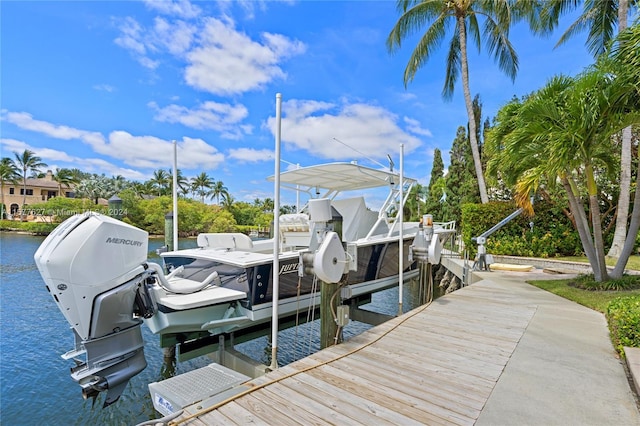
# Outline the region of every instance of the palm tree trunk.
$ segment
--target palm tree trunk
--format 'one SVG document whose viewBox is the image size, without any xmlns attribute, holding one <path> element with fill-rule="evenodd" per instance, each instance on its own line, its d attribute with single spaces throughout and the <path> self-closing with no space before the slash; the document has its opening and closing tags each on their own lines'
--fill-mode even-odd
<svg viewBox="0 0 640 426">
<path fill-rule="evenodd" d="M 5 210 L 4 201 L 4 182 L 3 180 L 0 184 L 0 220 L 3 220 L 5 215 L 4 208 Z"/>
<path fill-rule="evenodd" d="M 468 115 L 469 125 L 469 136 L 478 184 L 482 204 L 488 203 L 488 199 L 486 187 L 484 179 L 477 138 L 476 121 L 469 86 L 469 80 L 466 37 L 466 24 L 463 16 L 457 16 L 459 32 L 461 59 L 461 75 L 465 102 Z"/>
<path fill-rule="evenodd" d="M 562 184 L 567 194 L 569 200 L 570 208 L 573 214 L 579 236 L 585 253 L 594 272 L 594 276 L 599 275 L 597 258 L 594 245 L 592 240 L 587 222 L 586 215 L 583 207 L 576 197 L 575 193 L 568 178 L 564 177 L 562 179 Z"/>
<path fill-rule="evenodd" d="M 23 201 L 21 209 L 21 221 L 26 221 L 25 207 L 26 203 L 26 174 L 27 170 L 28 169 L 24 168 L 23 175 Z"/>
<path fill-rule="evenodd" d="M 631 174 L 631 148 L 632 130 L 630 126 L 622 130 L 621 159 L 620 182 L 620 189 L 618 201 L 616 223 L 613 241 L 607 256 L 617 258 L 619 258 L 624 245 L 627 234 L 627 222 L 629 210 Z M 620 32 L 627 28 L 628 0 L 619 0 L 618 5 L 618 27 Z"/>
<path fill-rule="evenodd" d="M 590 213 L 592 221 L 592 225 L 596 258 L 601 275 L 597 275 L 594 267 L 594 277 L 596 281 L 601 282 L 608 280 L 608 275 L 605 261 L 604 242 L 602 234 L 602 227 L 601 218 L 598 200 L 598 192 L 593 170 L 593 167 L 588 163 L 585 168 L 585 174 L 589 195 Z"/>
<path fill-rule="evenodd" d="M 631 127 L 626 127 L 622 132 L 621 160 L 620 181 L 620 186 L 615 231 L 613 241 L 607 256 L 617 258 L 619 257 L 625 242 L 627 231 L 627 223 L 630 205 L 631 161 L 631 142 L 632 136 Z"/>
<path fill-rule="evenodd" d="M 634 205 L 628 231 L 625 242 L 623 246 L 615 267 L 611 274 L 613 279 L 622 277 L 625 267 L 634 247 L 636 238 L 640 229 L 640 188 L 636 186 L 634 201 Z M 640 161 L 638 167 L 638 172 L 640 172 Z M 640 177 L 636 178 L 640 181 Z M 640 158 L 640 153 L 638 155 Z"/>
</svg>

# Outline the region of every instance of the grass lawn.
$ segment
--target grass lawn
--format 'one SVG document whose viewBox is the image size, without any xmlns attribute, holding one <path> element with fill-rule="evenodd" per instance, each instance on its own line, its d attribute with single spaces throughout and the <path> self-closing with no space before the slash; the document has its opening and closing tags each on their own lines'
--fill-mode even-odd
<svg viewBox="0 0 640 426">
<path fill-rule="evenodd" d="M 640 255 L 631 255 L 627 263 L 626 268 L 627 269 L 640 271 Z M 561 260 L 578 262 L 589 263 L 586 256 L 575 256 L 571 257 L 558 257 L 550 258 L 550 260 Z M 615 266 L 615 259 L 606 258 L 606 264 L 609 266 Z"/>
<path fill-rule="evenodd" d="M 636 290 L 622 291 L 592 291 L 576 288 L 568 285 L 569 280 L 545 280 L 543 281 L 530 281 L 529 283 L 537 287 L 600 312 L 605 313 L 608 303 L 612 300 L 620 296 L 640 295 L 640 289 Z"/>
</svg>

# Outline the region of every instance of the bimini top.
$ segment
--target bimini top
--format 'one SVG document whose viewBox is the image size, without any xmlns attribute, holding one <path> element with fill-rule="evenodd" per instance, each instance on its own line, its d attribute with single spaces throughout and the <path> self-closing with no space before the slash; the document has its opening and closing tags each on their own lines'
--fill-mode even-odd
<svg viewBox="0 0 640 426">
<path fill-rule="evenodd" d="M 282 185 L 292 186 L 299 185 L 301 190 L 306 192 L 314 188 L 319 188 L 327 190 L 331 192 L 338 192 L 373 188 L 398 184 L 399 180 L 399 174 L 391 172 L 367 167 L 353 163 L 329 163 L 306 167 L 283 172 L 280 174 L 280 181 Z M 412 184 L 417 180 L 404 177 L 405 183 Z M 275 176 L 270 176 L 268 180 L 273 181 Z"/>
</svg>

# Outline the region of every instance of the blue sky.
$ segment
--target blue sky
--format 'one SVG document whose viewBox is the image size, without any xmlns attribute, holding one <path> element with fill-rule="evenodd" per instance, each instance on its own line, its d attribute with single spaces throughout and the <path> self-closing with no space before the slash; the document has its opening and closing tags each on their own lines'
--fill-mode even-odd
<svg viewBox="0 0 640 426">
<path fill-rule="evenodd" d="M 467 122 L 460 83 L 450 101 L 441 98 L 445 67 L 446 46 L 437 52 L 405 90 L 401 75 L 417 38 L 407 40 L 398 52 L 389 55 L 384 42 L 399 16 L 393 1 L 256 1 L 216 2 L 160 1 L 32 2 L 3 1 L 0 5 L 1 24 L 0 131 L 2 157 L 30 148 L 53 170 L 63 167 L 143 181 L 150 178 L 154 170 L 172 168 L 172 139 L 178 142 L 178 166 L 188 178 L 203 172 L 224 183 L 236 200 L 252 202 L 255 198 L 273 197 L 273 184 L 265 180 L 274 170 L 274 126 L 276 93 L 283 93 L 282 150 L 283 170 L 294 164 L 305 166 L 328 161 L 353 161 L 379 168 L 372 160 L 385 164 L 388 153 L 398 167 L 400 144 L 404 144 L 405 174 L 427 185 L 435 147 L 442 151 L 446 167 L 457 127 Z M 480 93 L 484 106 L 483 115 L 491 117 L 514 95 L 521 96 L 539 88 L 555 73 L 574 75 L 592 62 L 581 35 L 555 50 L 552 46 L 575 16 L 566 17 L 557 32 L 547 39 L 535 38 L 523 24 L 513 28 L 510 36 L 521 65 L 513 83 L 485 52 L 470 51 L 471 93 Z M 283 191 L 283 203 L 294 203 L 295 194 Z"/>
</svg>

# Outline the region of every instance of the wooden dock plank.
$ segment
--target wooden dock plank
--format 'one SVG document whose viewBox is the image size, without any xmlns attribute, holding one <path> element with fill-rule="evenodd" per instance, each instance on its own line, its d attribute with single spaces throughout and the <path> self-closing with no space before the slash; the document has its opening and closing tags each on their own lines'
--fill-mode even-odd
<svg viewBox="0 0 640 426">
<path fill-rule="evenodd" d="M 361 424 L 350 417 L 341 413 L 335 409 L 340 400 L 333 395 L 328 394 L 316 388 L 313 388 L 297 380 L 291 378 L 284 384 L 277 383 L 269 387 L 270 390 L 285 398 L 288 404 L 293 404 L 306 410 L 310 413 L 330 423 L 348 426 L 353 426 Z"/>
<path fill-rule="evenodd" d="M 413 403 L 417 407 L 421 407 L 427 404 L 434 404 L 465 417 L 473 419 L 477 418 L 484 403 L 476 402 L 458 394 L 447 394 L 436 382 L 435 387 L 425 387 L 424 382 L 394 374 L 373 368 L 364 368 L 358 363 L 353 364 L 346 361 L 335 364 L 335 369 L 340 371 L 360 378 L 366 381 L 369 385 L 378 386 L 383 386 L 393 391 L 402 394 L 402 399 L 409 403 Z M 370 365 L 367 361 L 367 366 Z"/>
<path fill-rule="evenodd" d="M 266 403 L 259 397 L 262 390 L 257 391 L 249 394 L 235 400 L 235 402 L 261 419 L 269 424 L 277 424 L 283 426 L 300 424 L 291 417 L 277 409 L 272 404 Z"/>
<path fill-rule="evenodd" d="M 250 411 L 246 409 L 235 401 L 228 403 L 214 411 L 208 413 L 201 417 L 205 424 L 210 425 L 216 424 L 215 417 L 215 412 L 218 411 L 227 418 L 232 419 L 240 425 L 251 424 L 261 426 L 268 426 L 269 423 L 255 415 Z"/>
<path fill-rule="evenodd" d="M 477 409 L 481 409 L 485 404 L 487 391 L 483 389 L 475 389 L 467 387 L 463 389 L 458 385 L 451 385 L 448 381 L 438 380 L 438 376 L 429 376 L 422 371 L 410 370 L 412 374 L 404 373 L 409 369 L 404 367 L 401 369 L 395 368 L 387 363 L 382 363 L 377 359 L 373 357 L 369 357 L 366 362 L 371 368 L 367 370 L 365 377 L 371 378 L 371 374 L 379 375 L 382 379 L 392 382 L 391 387 L 401 386 L 405 388 L 415 385 L 428 397 L 430 394 Z M 355 360 L 347 358 L 336 366 L 340 369 L 349 368 L 353 371 L 357 371 L 361 364 L 359 360 Z"/>
<path fill-rule="evenodd" d="M 406 422 L 410 423 L 411 419 L 405 418 L 390 410 L 375 403 L 354 393 L 347 393 L 340 383 L 334 383 L 328 380 L 319 373 L 318 369 L 314 369 L 295 377 L 299 381 L 321 389 L 326 392 L 337 396 L 334 409 L 353 418 L 361 424 L 383 424 L 391 426 L 393 425 L 402 424 L 397 421 L 400 416 Z"/>
<path fill-rule="evenodd" d="M 200 417 L 202 424 L 240 424 L 319 425 L 329 424 L 352 425 L 360 424 L 393 425 L 427 424 L 432 425 L 470 425 L 475 422 L 521 337 L 535 313 L 536 307 L 519 301 L 508 292 L 491 286 L 474 284 L 437 300 L 428 307 L 421 307 L 369 330 L 340 345 L 323 350 L 252 381 L 256 390 Z"/>
<path fill-rule="evenodd" d="M 405 424 L 411 419 L 424 423 L 444 421 L 448 424 L 456 424 L 461 425 L 472 424 L 473 420 L 452 412 L 435 404 L 424 401 L 419 401 L 411 395 L 395 391 L 378 382 L 374 384 L 360 377 L 336 369 L 330 366 L 322 366 L 307 373 L 326 382 L 330 383 L 344 391 L 349 397 L 358 396 L 363 399 L 369 401 L 369 406 L 379 414 L 384 410 L 388 413 L 395 413 L 403 419 L 394 420 L 395 424 Z"/>
<path fill-rule="evenodd" d="M 307 398 L 302 395 L 297 395 L 293 401 L 285 398 L 277 391 L 283 387 L 278 384 L 274 384 L 274 386 L 269 388 L 265 388 L 253 394 L 255 398 L 261 401 L 265 404 L 273 407 L 287 416 L 305 425 L 323 425 L 327 423 L 322 415 L 318 416 L 312 413 L 305 407 Z"/>
<path fill-rule="evenodd" d="M 398 368 L 393 364 L 370 352 L 367 360 L 371 368 L 383 374 L 408 380 L 413 380 L 425 389 L 433 388 L 442 390 L 444 392 L 462 396 L 473 401 L 469 404 L 476 406 L 484 403 L 486 399 L 486 395 L 491 391 L 492 387 L 490 383 L 475 383 L 471 381 L 463 381 L 458 377 L 454 380 L 448 376 L 444 370 L 434 371 L 428 368 L 423 368 L 424 361 L 407 363 L 402 365 L 402 368 Z M 357 364 L 357 361 L 348 358 L 343 362 L 347 364 L 353 363 Z"/>
</svg>

